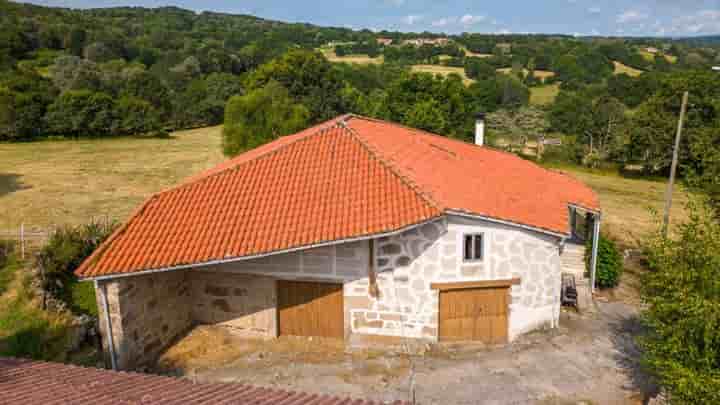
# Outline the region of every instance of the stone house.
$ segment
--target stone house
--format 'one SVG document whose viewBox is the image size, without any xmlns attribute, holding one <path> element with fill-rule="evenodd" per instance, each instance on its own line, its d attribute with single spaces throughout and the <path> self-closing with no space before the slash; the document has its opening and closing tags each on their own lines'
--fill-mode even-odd
<svg viewBox="0 0 720 405">
<path fill-rule="evenodd" d="M 418 339 L 431 342 L 477 340 L 492 344 L 503 344 L 530 330 L 558 325 L 564 252 L 573 240 L 578 211 L 595 219 L 593 230 L 599 232 L 599 204 L 593 191 L 574 178 L 483 145 L 483 123 L 478 121 L 475 145 L 382 121 L 349 114 L 254 149 L 150 198 L 81 265 L 76 275 L 95 283 L 104 345 L 110 363 L 117 369 L 130 369 L 152 362 L 173 341 L 197 324 L 220 324 L 249 336 L 271 338 L 283 335 L 321 336 L 343 339 L 350 344 Z"/>
</svg>

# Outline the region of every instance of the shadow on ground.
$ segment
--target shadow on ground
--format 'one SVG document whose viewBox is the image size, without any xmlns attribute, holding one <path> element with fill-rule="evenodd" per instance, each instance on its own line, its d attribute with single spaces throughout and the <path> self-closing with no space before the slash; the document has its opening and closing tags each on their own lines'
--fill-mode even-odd
<svg viewBox="0 0 720 405">
<path fill-rule="evenodd" d="M 23 183 L 21 179 L 23 176 L 19 174 L 13 173 L 0 173 L 0 197 L 10 194 L 17 191 L 31 188 L 31 186 Z"/>
<path fill-rule="evenodd" d="M 643 369 L 641 362 L 641 351 L 636 340 L 645 332 L 639 317 L 636 313 L 632 315 L 620 317 L 609 324 L 611 341 L 617 353 L 616 358 L 616 362 L 629 378 L 629 389 L 643 394 L 642 402 L 647 403 L 649 399 L 655 397 L 659 392 L 659 388 L 654 382 L 652 378 Z"/>
</svg>

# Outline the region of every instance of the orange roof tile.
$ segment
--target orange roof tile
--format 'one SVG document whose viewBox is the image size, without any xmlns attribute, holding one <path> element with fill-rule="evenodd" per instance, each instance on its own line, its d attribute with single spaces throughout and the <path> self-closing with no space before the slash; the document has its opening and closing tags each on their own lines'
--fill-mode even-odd
<svg viewBox="0 0 720 405">
<path fill-rule="evenodd" d="M 94 277 L 197 264 L 232 258 L 246 257 L 310 246 L 320 243 L 390 232 L 456 211 L 470 213 L 564 234 L 568 232 L 568 204 L 572 203 L 593 210 L 599 209 L 596 196 L 587 186 L 568 176 L 547 170 L 513 155 L 381 121 L 355 116 L 344 116 L 256 148 L 152 197 L 75 272 L 81 277 Z"/>
<path fill-rule="evenodd" d="M 22 359 L 0 357 L 0 404 L 133 404 L 154 405 L 185 404 L 208 405 L 212 404 L 259 405 L 293 404 L 298 405 L 380 405 L 389 403 L 320 394 L 291 391 L 276 387 L 271 388 L 235 383 L 197 383 L 187 379 L 130 372 L 122 372 L 63 364 Z M 410 405 L 406 402 L 394 400 L 393 405 Z"/>
</svg>

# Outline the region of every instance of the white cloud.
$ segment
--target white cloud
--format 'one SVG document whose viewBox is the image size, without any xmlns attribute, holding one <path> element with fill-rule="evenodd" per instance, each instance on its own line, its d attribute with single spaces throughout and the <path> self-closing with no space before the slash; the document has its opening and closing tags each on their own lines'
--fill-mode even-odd
<svg viewBox="0 0 720 405">
<path fill-rule="evenodd" d="M 472 25 L 480 22 L 485 20 L 486 18 L 485 16 L 479 15 L 475 15 L 465 14 L 460 18 L 460 22 L 464 25 Z"/>
<path fill-rule="evenodd" d="M 408 15 L 404 17 L 403 18 L 403 22 L 408 25 L 412 25 L 422 20 L 424 16 L 416 15 Z"/>
<path fill-rule="evenodd" d="M 431 25 L 434 27 L 445 27 L 451 24 L 452 23 L 452 19 L 450 18 L 441 18 L 437 20 L 431 22 Z"/>
<path fill-rule="evenodd" d="M 693 14 L 677 17 L 671 20 L 667 32 L 678 34 L 684 34 L 715 33 L 720 32 L 720 10 L 702 10 Z"/>
<path fill-rule="evenodd" d="M 590 7 L 589 9 L 588 7 L 588 12 L 592 14 L 597 14 L 601 13 L 601 9 L 598 7 Z"/>
<path fill-rule="evenodd" d="M 645 19 L 649 18 L 649 15 L 636 10 L 627 10 L 622 13 L 618 15 L 616 21 L 621 24 L 626 23 L 632 23 L 645 20 Z"/>
</svg>

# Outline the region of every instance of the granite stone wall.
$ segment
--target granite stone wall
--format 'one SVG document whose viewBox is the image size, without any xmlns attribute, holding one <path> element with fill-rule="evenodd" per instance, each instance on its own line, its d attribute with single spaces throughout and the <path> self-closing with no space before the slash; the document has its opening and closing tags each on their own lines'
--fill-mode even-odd
<svg viewBox="0 0 720 405">
<path fill-rule="evenodd" d="M 351 282 L 346 287 L 346 299 L 353 303 L 350 310 L 352 333 L 419 338 L 437 341 L 438 328 L 439 292 L 430 288 L 431 283 L 494 280 L 521 278 L 521 284 L 511 287 L 510 324 L 509 339 L 539 327 L 556 326 L 560 308 L 560 262 L 557 238 L 518 228 L 480 220 L 451 216 L 446 219 L 423 225 L 398 235 L 379 239 L 377 243 L 377 277 L 380 293 L 377 298 L 369 297 L 367 283 L 362 280 Z M 482 261 L 467 263 L 462 260 L 463 236 L 470 233 L 483 233 L 485 257 Z"/>
<path fill-rule="evenodd" d="M 204 269 L 198 269 L 188 273 L 188 280 L 192 292 L 191 311 L 193 322 L 200 324 L 218 324 L 224 326 L 248 336 L 269 337 L 277 336 L 276 286 L 274 278 L 251 275 L 220 273 Z"/>
<path fill-rule="evenodd" d="M 520 279 L 520 284 L 511 286 L 510 325 L 509 336 L 511 340 L 518 335 L 537 328 L 557 326 L 560 308 L 560 258 L 557 238 L 512 226 L 457 216 L 450 216 L 394 235 L 375 240 L 376 276 L 379 293 L 375 298 L 369 292 L 370 242 L 362 241 L 182 271 L 165 272 L 106 281 L 115 343 L 120 369 L 130 369 L 151 363 L 175 339 L 195 323 L 221 324 L 250 334 L 267 337 L 277 336 L 276 279 L 343 283 L 346 338 L 357 336 L 407 337 L 436 341 L 438 337 L 439 291 L 431 288 L 431 283 L 448 282 Z M 463 262 L 463 236 L 472 233 L 483 233 L 485 256 L 481 262 Z M 101 312 L 100 323 L 104 334 L 104 318 Z"/>
<path fill-rule="evenodd" d="M 188 282 L 187 271 L 173 271 L 130 277 L 125 277 L 103 282 L 106 288 L 118 369 L 129 370 L 152 364 L 169 345 L 192 326 L 190 313 L 191 293 Z M 101 332 L 106 337 L 104 310 L 100 294 L 97 294 Z M 109 352 L 108 339 L 102 339 L 107 358 Z"/>
</svg>

